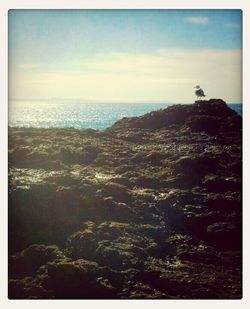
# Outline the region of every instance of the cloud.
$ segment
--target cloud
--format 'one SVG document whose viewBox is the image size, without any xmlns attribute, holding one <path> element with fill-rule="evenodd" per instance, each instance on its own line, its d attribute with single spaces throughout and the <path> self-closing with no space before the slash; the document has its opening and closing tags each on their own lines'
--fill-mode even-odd
<svg viewBox="0 0 250 309">
<path fill-rule="evenodd" d="M 163 49 L 153 53 L 113 53 L 101 54 L 68 62 L 65 69 L 62 62 L 60 70 L 49 71 L 43 70 L 20 72 L 10 73 L 10 97 L 34 98 L 58 97 L 76 99 L 76 98 L 91 99 L 106 101 L 152 101 L 163 101 L 185 103 L 191 103 L 194 99 L 193 87 L 198 84 L 204 89 L 207 96 L 214 98 L 222 98 L 229 102 L 241 102 L 241 50 L 217 50 L 213 49 L 194 51 L 187 51 L 167 49 Z"/>
<path fill-rule="evenodd" d="M 186 17 L 185 20 L 191 23 L 202 25 L 207 25 L 209 21 L 210 20 L 206 17 L 200 16 L 188 16 L 190 17 Z"/>
<path fill-rule="evenodd" d="M 40 66 L 38 64 L 34 64 L 24 63 L 26 64 L 21 64 L 17 67 L 20 69 L 27 70 L 31 70 L 36 69 Z"/>
</svg>

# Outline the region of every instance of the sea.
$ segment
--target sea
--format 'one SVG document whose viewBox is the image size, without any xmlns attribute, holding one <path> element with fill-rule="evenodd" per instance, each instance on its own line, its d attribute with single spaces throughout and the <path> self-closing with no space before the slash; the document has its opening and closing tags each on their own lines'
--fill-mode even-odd
<svg viewBox="0 0 250 309">
<path fill-rule="evenodd" d="M 84 128 L 90 128 L 102 130 L 113 125 L 118 120 L 124 117 L 140 116 L 152 111 L 163 109 L 175 104 L 171 103 L 106 103 L 65 101 L 60 102 L 60 101 L 17 101 L 9 101 L 9 118 L 8 123 L 10 127 L 30 127 L 43 128 L 56 127 L 61 128 L 65 127 Z M 242 116 L 242 104 L 236 103 L 234 104 L 228 104 L 228 106 Z"/>
</svg>

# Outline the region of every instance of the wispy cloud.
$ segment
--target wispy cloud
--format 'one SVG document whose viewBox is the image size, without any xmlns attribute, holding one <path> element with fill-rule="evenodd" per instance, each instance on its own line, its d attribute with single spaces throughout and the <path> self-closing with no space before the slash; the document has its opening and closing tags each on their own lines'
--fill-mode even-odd
<svg viewBox="0 0 250 309">
<path fill-rule="evenodd" d="M 167 100 L 173 102 L 192 102 L 194 98 L 193 87 L 198 83 L 203 87 L 208 97 L 220 97 L 229 102 L 240 102 L 241 98 L 241 50 L 232 50 L 228 51 L 218 50 L 184 51 L 180 50 L 163 49 L 150 54 L 114 53 L 94 55 L 87 59 L 83 58 L 68 64 L 67 68 L 57 71 L 28 70 L 24 72 L 13 72 L 10 77 L 10 93 L 19 97 L 43 98 L 45 94 L 49 97 L 80 98 L 85 98 L 102 100 L 133 101 L 156 100 L 160 101 Z"/>
<path fill-rule="evenodd" d="M 27 70 L 31 70 L 39 68 L 39 65 L 38 64 L 24 63 L 26 64 L 21 64 L 17 67 L 19 67 L 19 69 Z"/>
<path fill-rule="evenodd" d="M 207 25 L 209 21 L 209 19 L 207 17 L 203 16 L 188 16 L 190 17 L 186 17 L 185 20 L 191 23 L 202 25 Z"/>
</svg>

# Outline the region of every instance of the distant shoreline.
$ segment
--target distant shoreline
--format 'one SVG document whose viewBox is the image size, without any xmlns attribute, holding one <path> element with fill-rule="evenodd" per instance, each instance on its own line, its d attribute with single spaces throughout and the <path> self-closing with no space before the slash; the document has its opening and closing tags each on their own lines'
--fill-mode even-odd
<svg viewBox="0 0 250 309">
<path fill-rule="evenodd" d="M 51 102 L 56 103 L 74 103 L 85 104 L 89 103 L 100 104 L 165 104 L 169 105 L 170 104 L 174 105 L 181 104 L 193 104 L 193 102 L 178 102 L 158 101 L 153 100 L 141 101 L 121 101 L 117 100 L 117 101 L 112 100 L 110 101 L 106 101 L 87 99 L 68 99 L 56 98 L 53 98 L 49 99 L 9 99 L 9 103 L 12 102 L 41 102 L 47 103 Z M 239 103 L 233 102 L 229 102 L 231 103 L 225 103 L 229 105 L 236 104 L 244 104 L 241 102 L 237 102 Z"/>
</svg>

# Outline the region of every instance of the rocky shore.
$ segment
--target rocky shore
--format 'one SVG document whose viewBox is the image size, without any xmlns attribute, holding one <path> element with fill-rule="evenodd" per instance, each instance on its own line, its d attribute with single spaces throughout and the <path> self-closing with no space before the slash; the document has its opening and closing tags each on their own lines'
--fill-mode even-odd
<svg viewBox="0 0 250 309">
<path fill-rule="evenodd" d="M 189 105 L 176 105 L 138 117 L 122 119 L 104 131 L 68 128 L 62 129 L 9 128 L 9 299 L 37 298 L 42 299 L 129 299 L 159 298 L 164 299 L 238 299 L 242 297 L 242 118 L 229 108 L 224 101 L 217 99 L 199 101 Z"/>
</svg>

